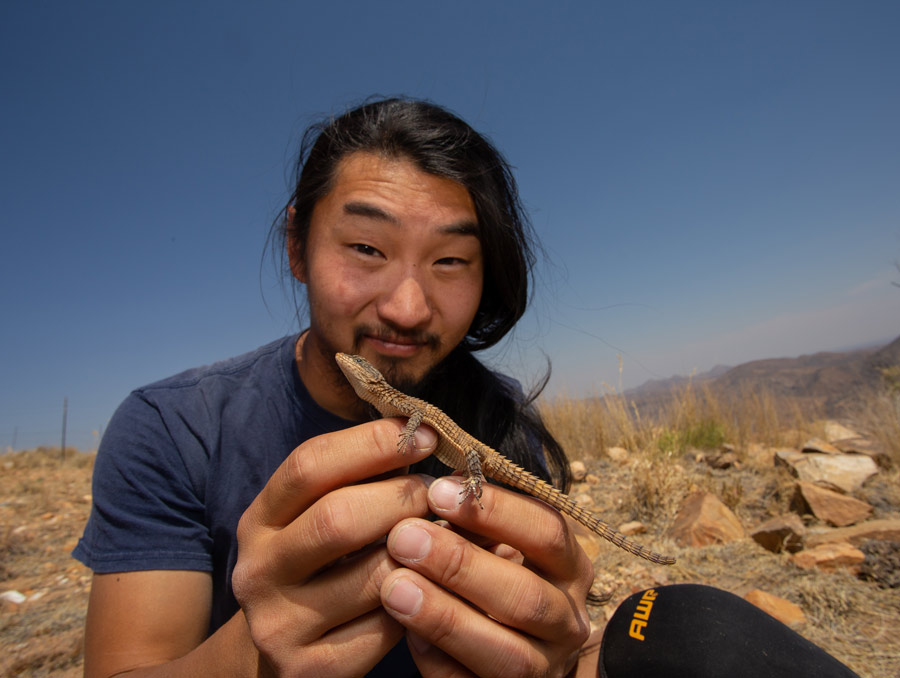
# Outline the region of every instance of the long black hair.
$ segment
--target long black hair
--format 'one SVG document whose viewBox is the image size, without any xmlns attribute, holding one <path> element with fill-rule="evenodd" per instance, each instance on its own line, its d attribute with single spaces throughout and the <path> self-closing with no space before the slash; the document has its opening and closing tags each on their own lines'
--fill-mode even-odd
<svg viewBox="0 0 900 678">
<path fill-rule="evenodd" d="M 444 410 L 463 428 L 524 467 L 566 488 L 571 480 L 565 455 L 537 414 L 532 399 L 480 363 L 470 352 L 493 346 L 509 332 L 527 309 L 536 240 L 520 201 L 517 186 L 509 164 L 491 142 L 450 111 L 427 101 L 401 98 L 375 99 L 309 127 L 304 135 L 297 162 L 295 188 L 269 239 L 290 249 L 297 260 L 304 260 L 313 208 L 331 190 L 340 161 L 355 151 L 411 160 L 422 171 L 457 182 L 467 189 L 475 206 L 484 261 L 484 282 L 481 303 L 463 341 L 422 384 L 419 395 Z M 535 446 L 544 446 L 547 464 L 535 459 Z"/>
<path fill-rule="evenodd" d="M 517 322 L 527 308 L 531 270 L 535 259 L 532 247 L 534 240 L 529 222 L 520 203 L 516 184 L 509 166 L 498 150 L 464 121 L 443 108 L 426 101 L 390 98 L 368 102 L 341 115 L 311 126 L 304 135 L 297 163 L 295 188 L 276 225 L 280 232 L 277 241 L 296 247 L 303 261 L 313 208 L 331 189 L 339 162 L 351 153 L 364 152 L 411 160 L 422 171 L 452 180 L 464 186 L 471 196 L 475 207 L 484 259 L 484 286 L 480 306 L 463 344 L 474 351 L 495 345 Z"/>
</svg>

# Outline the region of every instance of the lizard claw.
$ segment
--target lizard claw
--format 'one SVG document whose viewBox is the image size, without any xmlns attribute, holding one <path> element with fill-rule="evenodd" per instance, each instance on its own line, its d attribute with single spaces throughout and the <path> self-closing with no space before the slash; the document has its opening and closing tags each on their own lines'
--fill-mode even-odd
<svg viewBox="0 0 900 678">
<path fill-rule="evenodd" d="M 482 491 L 482 478 L 474 476 L 469 476 L 463 481 L 460 496 L 459 504 L 461 504 L 470 496 L 472 496 L 482 510 L 484 508 L 481 501 Z"/>
<path fill-rule="evenodd" d="M 413 436 L 408 436 L 406 432 L 402 433 L 398 442 L 398 452 L 401 454 L 405 454 L 406 451 L 410 446 L 414 452 L 416 449 L 414 438 Z"/>
</svg>

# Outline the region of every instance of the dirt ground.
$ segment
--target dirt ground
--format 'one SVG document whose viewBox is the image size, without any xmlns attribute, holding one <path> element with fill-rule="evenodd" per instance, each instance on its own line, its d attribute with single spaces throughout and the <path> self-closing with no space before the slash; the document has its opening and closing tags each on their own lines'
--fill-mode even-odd
<svg viewBox="0 0 900 678">
<path fill-rule="evenodd" d="M 733 507 L 745 528 L 752 528 L 771 515 L 787 511 L 792 480 L 785 470 L 747 460 L 740 469 L 716 470 L 688 457 L 663 469 L 648 462 L 615 463 L 606 458 L 586 461 L 589 472 L 597 476 L 601 482 L 578 485 L 573 491 L 614 526 L 638 518 L 646 523 L 648 531 L 637 539 L 657 551 L 676 554 L 679 563 L 669 567 L 653 565 L 602 543 L 588 551 L 595 560 L 597 588 L 612 594 L 611 604 L 593 609 L 594 624 L 601 627 L 619 601 L 641 588 L 679 582 L 706 583 L 742 595 L 755 587 L 794 602 L 802 608 L 808 621 L 796 630 L 867 678 L 900 675 L 900 590 L 864 581 L 845 571 L 827 572 L 800 570 L 783 555 L 769 553 L 748 538 L 730 544 L 684 549 L 664 536 L 680 500 L 691 488 L 708 488 Z M 0 676 L 55 676 L 67 678 L 81 675 L 83 626 L 90 584 L 90 572 L 69 556 L 90 511 L 90 480 L 92 456 L 79 454 L 62 462 L 57 451 L 0 455 L 0 593 L 19 592 L 25 602 L 0 601 Z M 876 506 L 875 518 L 900 517 L 900 487 L 897 472 L 881 474 L 867 484 L 864 498 Z"/>
<path fill-rule="evenodd" d="M 62 462 L 57 449 L 56 454 L 22 453 L 0 456 L 0 569 L 0 592 L 18 592 L 27 598 L 24 603 L 0 602 L 0 676 L 55 676 L 67 678 L 81 675 L 83 627 L 90 585 L 91 572 L 70 556 L 90 511 L 90 483 L 93 455 L 78 454 Z"/>
</svg>

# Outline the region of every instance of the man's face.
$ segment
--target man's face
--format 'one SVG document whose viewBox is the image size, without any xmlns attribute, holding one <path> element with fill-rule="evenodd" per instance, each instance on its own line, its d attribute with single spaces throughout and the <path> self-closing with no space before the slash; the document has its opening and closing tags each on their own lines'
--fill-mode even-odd
<svg viewBox="0 0 900 678">
<path fill-rule="evenodd" d="M 293 274 L 307 286 L 311 328 L 307 338 L 335 370 L 333 357 L 336 350 L 363 355 L 396 384 L 416 383 L 464 338 L 479 306 L 483 284 L 483 259 L 474 204 L 467 190 L 456 182 L 420 171 L 412 162 L 358 151 L 339 162 L 332 191 L 317 203 L 312 214 L 305 256 L 301 259 L 291 247 Z"/>
</svg>

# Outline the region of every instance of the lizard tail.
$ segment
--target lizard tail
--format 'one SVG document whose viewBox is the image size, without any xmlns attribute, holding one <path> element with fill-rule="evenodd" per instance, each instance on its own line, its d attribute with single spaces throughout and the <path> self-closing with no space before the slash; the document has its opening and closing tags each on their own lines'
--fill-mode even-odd
<svg viewBox="0 0 900 678">
<path fill-rule="evenodd" d="M 676 563 L 675 557 L 659 554 L 633 541 L 610 526 L 591 512 L 574 502 L 570 497 L 521 467 L 503 458 L 503 462 L 491 467 L 489 471 L 485 469 L 487 475 L 514 488 L 522 490 L 568 515 L 601 537 L 630 553 L 655 563 L 667 565 Z"/>
</svg>

